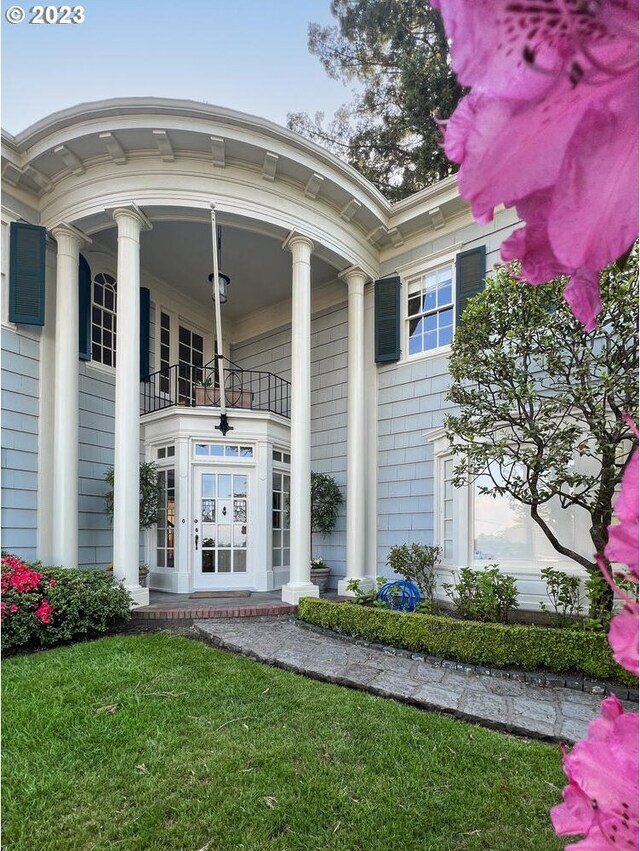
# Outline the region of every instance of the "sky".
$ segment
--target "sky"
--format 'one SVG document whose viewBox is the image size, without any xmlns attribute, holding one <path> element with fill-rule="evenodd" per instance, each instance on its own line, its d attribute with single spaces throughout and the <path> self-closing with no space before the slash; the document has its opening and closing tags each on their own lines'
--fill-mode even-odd
<svg viewBox="0 0 640 851">
<path fill-rule="evenodd" d="M 353 97 L 350 89 L 328 77 L 317 58 L 307 52 L 307 29 L 309 22 L 335 23 L 329 11 L 330 0 L 104 0 L 81 0 L 85 22 L 73 24 L 30 23 L 32 4 L 2 0 L 2 88 L 1 121 L 3 128 L 14 135 L 51 113 L 84 102 L 115 97 L 152 96 L 196 100 L 255 114 L 285 126 L 287 112 L 324 112 L 328 116 Z M 8 23 L 9 9 L 17 5 L 26 13 L 22 23 Z"/>
</svg>

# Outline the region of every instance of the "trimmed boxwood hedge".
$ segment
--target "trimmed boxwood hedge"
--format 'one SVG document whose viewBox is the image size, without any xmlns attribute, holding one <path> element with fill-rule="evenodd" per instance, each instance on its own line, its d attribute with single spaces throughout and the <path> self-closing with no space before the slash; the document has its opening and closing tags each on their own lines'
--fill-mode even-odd
<svg viewBox="0 0 640 851">
<path fill-rule="evenodd" d="M 614 661 L 605 634 L 575 629 L 548 628 L 529 625 L 509 625 L 458 620 L 450 617 L 424 614 L 409 614 L 313 598 L 304 598 L 298 604 L 298 616 L 301 620 L 351 636 L 412 651 L 473 664 L 501 667 L 516 667 L 531 671 L 545 668 L 558 673 L 575 672 L 596 678 L 636 685 L 638 680 Z"/>
</svg>

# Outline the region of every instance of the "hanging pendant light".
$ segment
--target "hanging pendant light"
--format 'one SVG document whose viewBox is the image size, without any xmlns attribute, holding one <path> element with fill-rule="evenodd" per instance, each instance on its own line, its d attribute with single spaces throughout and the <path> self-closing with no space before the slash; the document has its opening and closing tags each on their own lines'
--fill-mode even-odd
<svg viewBox="0 0 640 851">
<path fill-rule="evenodd" d="M 223 304 L 227 302 L 227 289 L 230 283 L 230 278 L 229 276 L 218 271 L 218 287 L 220 302 Z M 221 266 L 222 254 L 222 234 L 221 227 L 217 226 L 217 244 L 218 270 Z M 209 282 L 212 284 L 212 300 L 215 300 L 215 293 L 213 289 L 215 273 L 211 273 L 208 277 Z"/>
</svg>

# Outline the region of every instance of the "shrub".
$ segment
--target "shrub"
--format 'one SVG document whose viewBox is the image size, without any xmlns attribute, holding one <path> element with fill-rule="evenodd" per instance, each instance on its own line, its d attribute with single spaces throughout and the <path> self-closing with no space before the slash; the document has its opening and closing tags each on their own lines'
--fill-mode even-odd
<svg viewBox="0 0 640 851">
<path fill-rule="evenodd" d="M 377 577 L 374 586 L 368 590 L 363 589 L 360 579 L 352 579 L 347 582 L 346 590 L 354 594 L 353 602 L 357 604 L 385 607 L 385 602 L 377 600 L 377 595 L 383 586 L 387 581 L 385 577 Z"/>
<path fill-rule="evenodd" d="M 139 521 L 140 529 L 147 529 L 156 523 L 161 509 L 164 496 L 163 488 L 156 465 L 152 462 L 141 462 L 139 469 L 139 485 L 140 489 L 139 504 Z M 114 507 L 114 468 L 110 467 L 104 477 L 105 482 L 109 485 L 109 489 L 105 495 L 105 512 L 112 522 Z"/>
<path fill-rule="evenodd" d="M 507 623 L 509 612 L 518 607 L 517 598 L 518 594 L 515 578 L 502 573 L 497 564 L 492 564 L 480 571 L 466 567 L 461 570 L 455 584 L 444 584 L 443 588 L 452 601 L 456 611 L 463 619 Z"/>
<path fill-rule="evenodd" d="M 395 546 L 390 549 L 387 559 L 387 564 L 397 573 L 416 584 L 425 600 L 432 601 L 436 583 L 435 567 L 439 563 L 442 550 L 437 546 L 424 545 L 413 543 L 409 545 L 405 544 Z"/>
<path fill-rule="evenodd" d="M 565 625 L 580 612 L 580 581 L 579 577 L 569 575 L 549 567 L 541 570 L 541 576 L 545 579 L 547 595 L 551 603 L 555 622 L 559 625 Z M 545 603 L 541 602 L 541 609 L 546 612 L 551 613 L 550 609 Z"/>
<path fill-rule="evenodd" d="M 37 563 L 29 565 L 14 556 L 2 557 L 1 598 L 2 650 L 33 649 L 105 633 L 112 630 L 130 616 L 129 608 L 130 602 L 129 594 L 123 586 L 114 583 L 104 571 L 42 567 Z"/>
<path fill-rule="evenodd" d="M 516 667 L 531 671 L 546 668 L 556 672 L 575 672 L 598 678 L 614 680 L 633 686 L 637 684 L 637 679 L 616 664 L 604 633 L 572 629 L 551 629 L 543 627 L 462 621 L 448 617 L 414 613 L 410 614 L 304 597 L 299 603 L 298 616 L 301 620 L 356 637 L 413 651 L 473 664 L 501 667 Z"/>
</svg>

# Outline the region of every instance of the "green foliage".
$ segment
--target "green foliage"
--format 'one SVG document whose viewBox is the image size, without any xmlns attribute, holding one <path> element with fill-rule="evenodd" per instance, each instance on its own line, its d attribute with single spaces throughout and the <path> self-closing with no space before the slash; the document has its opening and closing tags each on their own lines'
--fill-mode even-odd
<svg viewBox="0 0 640 851">
<path fill-rule="evenodd" d="M 108 574 L 100 570 L 42 567 L 37 562 L 34 567 L 43 577 L 41 583 L 31 591 L 20 593 L 12 589 L 3 592 L 3 600 L 8 608 L 13 605 L 18 607 L 18 611 L 5 617 L 2 626 L 2 651 L 36 649 L 107 633 L 114 630 L 130 617 L 130 596 L 123 586 L 114 583 Z M 34 612 L 44 599 L 53 607 L 49 623 L 43 623 L 34 617 Z"/>
<path fill-rule="evenodd" d="M 439 546 L 423 545 L 412 542 L 411 546 L 406 544 L 393 546 L 390 550 L 386 562 L 393 571 L 416 584 L 425 600 L 432 601 L 436 583 L 435 567 L 440 561 L 442 550 Z"/>
<path fill-rule="evenodd" d="M 590 628 L 607 631 L 613 615 L 611 603 L 611 590 L 601 573 L 599 571 L 590 574 L 585 584 L 586 589 L 589 601 L 589 615 L 584 624 L 585 628 Z"/>
<path fill-rule="evenodd" d="M 3 661 L 2 687 L 3 789 L 2 846 L 8 851 L 164 851 L 325 851 L 561 851 L 565 843 L 555 837 L 548 813 L 563 783 L 560 749 L 541 742 L 529 741 L 372 695 L 311 679 L 224 652 L 182 636 L 158 632 L 152 634 L 117 636 Z"/>
<path fill-rule="evenodd" d="M 562 537 L 548 509 L 552 500 L 563 508 L 572 507 L 589 514 L 593 551 L 603 554 L 607 541 L 613 501 L 636 441 L 623 415 L 638 410 L 638 255 L 636 247 L 623 272 L 612 265 L 601 276 L 603 308 L 596 331 L 586 332 L 561 296 L 566 281 L 561 278 L 543 287 L 529 286 L 517 278 L 517 269 L 500 268 L 487 282 L 486 289 L 469 301 L 454 339 L 449 367 L 453 382 L 447 398 L 460 409 L 445 420 L 446 435 L 458 452 L 454 484 L 461 485 L 480 476 L 489 476 L 490 484 L 480 489 L 482 493 L 505 495 L 524 505 L 556 550 L 592 572 L 597 570 L 595 561 L 574 550 Z"/>
<path fill-rule="evenodd" d="M 363 589 L 361 580 L 357 579 L 352 579 L 347 582 L 346 590 L 354 594 L 353 602 L 357 604 L 381 607 L 385 607 L 385 602 L 377 600 L 377 595 L 387 580 L 385 577 L 377 577 L 375 583 L 374 587 L 367 590 Z"/>
<path fill-rule="evenodd" d="M 579 615 L 581 606 L 580 587 L 580 581 L 579 577 L 569 575 L 561 571 L 548 567 L 541 570 L 541 576 L 545 580 L 547 593 L 556 623 L 561 626 L 569 623 L 572 618 Z M 545 603 L 541 602 L 541 609 L 546 612 L 551 611 Z"/>
<path fill-rule="evenodd" d="M 312 531 L 327 535 L 332 532 L 336 525 L 339 509 L 343 502 L 343 496 L 334 478 L 327 474 L 311 472 L 311 525 Z"/>
<path fill-rule="evenodd" d="M 299 603 L 298 616 L 301 620 L 356 637 L 404 649 L 468 663 L 499 667 L 515 667 L 533 671 L 544 668 L 560 673 L 574 672 L 593 677 L 621 682 L 633 686 L 638 680 L 614 662 L 606 636 L 603 632 L 588 632 L 578 629 L 551 629 L 537 626 L 511 625 L 458 620 L 450 617 L 411 613 L 403 613 L 305 597 Z"/>
<path fill-rule="evenodd" d="M 357 79 L 360 89 L 353 105 L 342 107 L 328 125 L 324 124 L 324 114 L 291 113 L 288 117 L 288 127 L 314 140 L 345 160 L 376 185 L 388 199 L 398 200 L 452 174 L 458 168 L 447 160 L 441 145 L 441 134 L 433 113 L 448 117 L 454 110 L 463 92 L 454 75 L 449 61 L 448 42 L 439 14 L 421 0 L 333 0 L 330 8 L 338 26 L 309 25 L 309 50 L 319 58 L 329 76 L 347 83 Z"/>
<path fill-rule="evenodd" d="M 139 517 L 140 529 L 146 529 L 153 525 L 157 522 L 159 512 L 161 509 L 164 496 L 163 490 L 156 465 L 152 462 L 142 462 L 139 469 L 140 485 L 140 512 Z M 104 477 L 105 482 L 109 485 L 109 489 L 104 498 L 105 502 L 105 512 L 112 522 L 114 503 L 114 470 L 112 466 L 107 472 Z"/>
<path fill-rule="evenodd" d="M 452 601 L 456 612 L 465 619 L 483 621 L 507 623 L 509 612 L 519 606 L 517 600 L 518 594 L 515 578 L 502 573 L 497 564 L 492 564 L 481 570 L 474 570 L 468 567 L 462 568 L 454 584 L 444 584 L 443 588 Z"/>
</svg>

